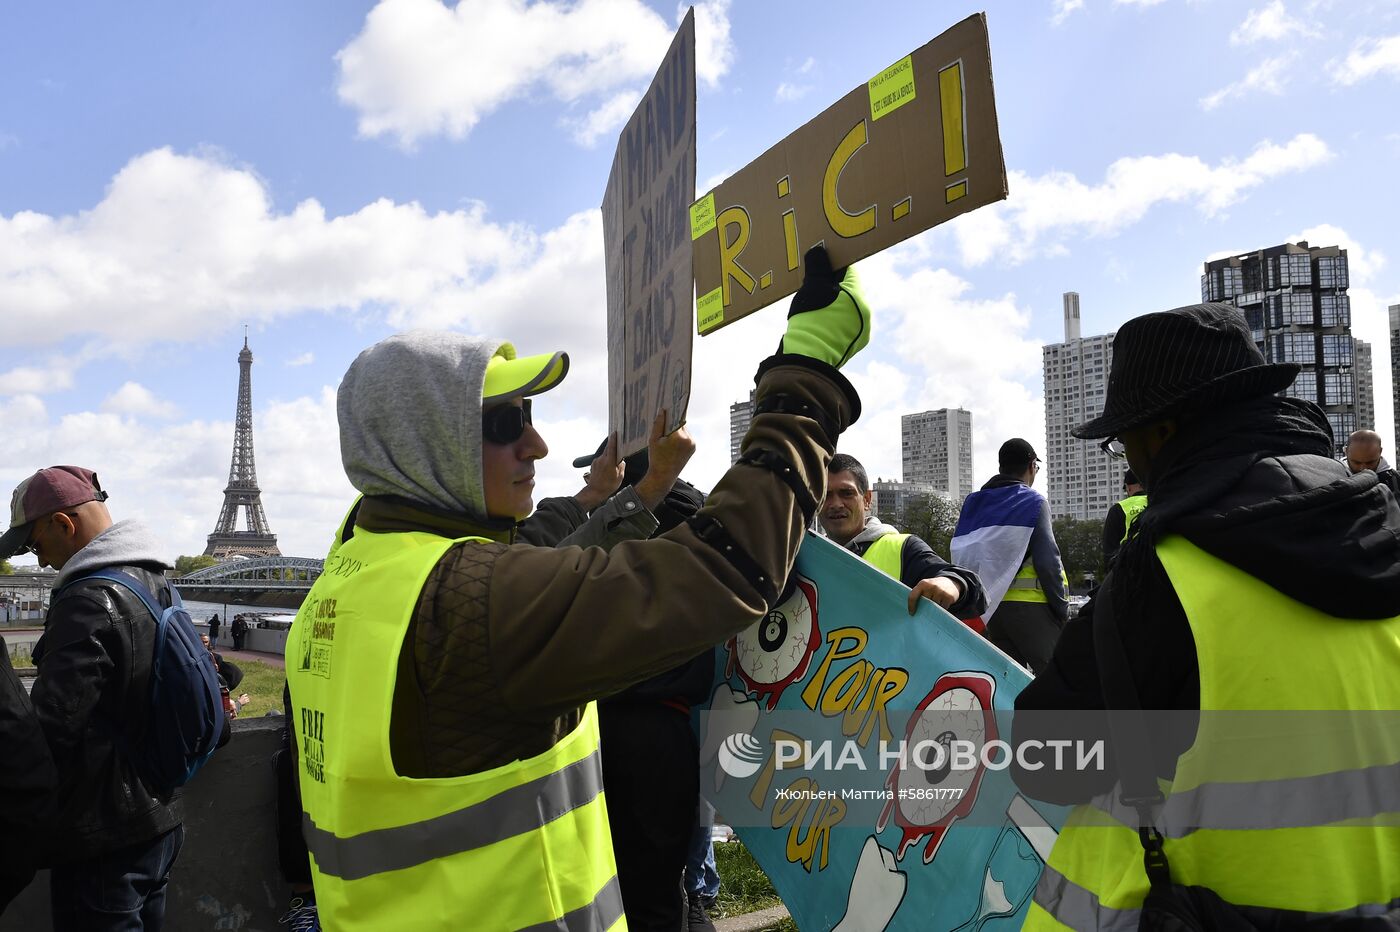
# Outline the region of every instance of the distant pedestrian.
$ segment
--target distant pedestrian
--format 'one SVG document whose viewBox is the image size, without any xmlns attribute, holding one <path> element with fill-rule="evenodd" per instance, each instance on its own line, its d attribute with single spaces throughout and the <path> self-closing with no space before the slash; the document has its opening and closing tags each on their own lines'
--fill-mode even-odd
<svg viewBox="0 0 1400 932">
<path fill-rule="evenodd" d="M 231 628 L 234 650 L 240 651 L 244 649 L 244 645 L 249 625 L 244 615 L 240 614 L 235 616 Z"/>
<path fill-rule="evenodd" d="M 1389 489 L 1400 500 L 1400 474 L 1382 457 L 1382 442 L 1379 434 L 1371 430 L 1357 430 L 1350 435 L 1344 446 L 1345 459 L 1349 472 L 1354 475 L 1366 470 L 1375 472 L 1382 485 Z"/>
<path fill-rule="evenodd" d="M 987 601 L 986 637 L 995 645 L 1037 674 L 1046 666 L 1068 614 L 1067 581 L 1051 523 L 1048 500 L 1032 488 L 1041 462 L 1032 445 L 1020 437 L 1007 440 L 998 451 L 999 473 L 965 500 L 951 545 L 953 562 L 978 574 L 985 588 Z"/>
<path fill-rule="evenodd" d="M 220 616 L 216 613 L 211 616 L 208 624 L 209 636 L 211 642 L 217 645 L 219 633 L 221 626 Z"/>
<path fill-rule="evenodd" d="M 1126 540 L 1133 523 L 1148 503 L 1146 491 L 1131 468 L 1124 472 L 1123 485 L 1124 498 L 1110 507 L 1105 518 L 1102 542 L 1105 568 L 1109 568 L 1119 549 Z"/>
</svg>

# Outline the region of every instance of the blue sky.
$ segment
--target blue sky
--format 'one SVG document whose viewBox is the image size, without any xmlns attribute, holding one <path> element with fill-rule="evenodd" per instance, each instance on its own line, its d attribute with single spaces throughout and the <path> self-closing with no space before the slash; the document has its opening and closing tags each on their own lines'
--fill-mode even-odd
<svg viewBox="0 0 1400 932">
<path fill-rule="evenodd" d="M 0 19 L 0 332 L 0 484 L 7 489 L 38 466 L 75 461 L 95 468 L 111 491 L 114 514 L 150 519 L 174 554 L 199 552 L 216 519 L 227 474 L 242 327 L 251 328 L 258 465 L 267 515 L 286 553 L 320 555 L 351 493 L 338 464 L 333 391 L 357 351 L 405 326 L 445 327 L 512 338 L 523 352 L 565 348 L 575 360 L 569 381 L 536 409 L 553 453 L 541 465 L 541 493 L 572 493 L 579 479 L 566 462 L 603 436 L 606 402 L 600 202 L 618 131 L 663 54 L 680 14 L 674 5 L 615 0 L 335 3 L 9 5 Z M 875 340 L 850 368 L 867 413 L 842 443 L 878 476 L 898 477 L 900 413 L 959 404 L 973 411 L 978 480 L 993 470 L 995 447 L 1009 435 L 1044 438 L 1040 344 L 1062 339 L 1061 292 L 1081 292 L 1085 334 L 1109 331 L 1134 315 L 1196 301 L 1205 258 L 1305 238 L 1351 250 L 1354 333 L 1375 343 L 1377 426 L 1393 454 L 1386 305 L 1399 302 L 1400 3 L 1287 0 L 1027 0 L 986 5 L 1010 197 L 861 263 L 875 313 Z M 714 0 L 698 6 L 698 195 L 861 83 L 982 5 L 891 1 L 874 13 L 851 3 Z M 777 342 L 784 316 L 775 308 L 697 342 L 690 423 L 699 445 L 692 478 L 708 487 L 728 464 L 727 405 L 746 396 L 753 367 Z"/>
</svg>

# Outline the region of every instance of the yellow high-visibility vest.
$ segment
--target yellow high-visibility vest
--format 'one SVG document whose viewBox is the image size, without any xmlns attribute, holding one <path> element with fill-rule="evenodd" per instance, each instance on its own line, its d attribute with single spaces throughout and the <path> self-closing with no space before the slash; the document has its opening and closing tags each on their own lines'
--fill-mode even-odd
<svg viewBox="0 0 1400 932">
<path fill-rule="evenodd" d="M 1400 906 L 1400 731 L 1386 723 L 1338 717 L 1336 710 L 1400 710 L 1400 617 L 1383 620 L 1341 620 L 1301 603 L 1175 535 L 1163 539 L 1156 551 L 1183 606 L 1195 643 L 1200 672 L 1201 723 L 1194 743 L 1180 758 L 1172 782 L 1160 781 L 1166 798 L 1159 821 L 1174 884 L 1206 886 L 1236 906 L 1362 916 Z M 1148 888 L 1135 811 L 1119 802 L 1115 790 L 1071 811 L 1038 884 L 1025 929 L 1135 929 Z M 1256 716 L 1217 714 L 1245 710 L 1290 713 L 1285 726 L 1269 734 Z"/>
<path fill-rule="evenodd" d="M 1028 602 L 1048 604 L 1048 599 L 1042 587 L 1031 558 L 1028 553 L 1025 559 L 1003 598 L 1002 602 Z M 1068 592 L 1068 582 L 1066 574 L 1062 568 L 1061 576 L 1065 591 Z"/>
<path fill-rule="evenodd" d="M 1126 497 L 1118 503 L 1124 513 L 1124 532 L 1119 544 L 1126 541 L 1130 530 L 1134 522 L 1148 504 L 1148 499 L 1145 492 Z"/>
<path fill-rule="evenodd" d="M 603 795 L 596 707 L 590 702 L 577 728 L 544 753 L 477 774 L 429 779 L 403 777 L 394 770 L 390 743 L 390 719 L 399 659 L 417 599 L 432 569 L 455 541 L 421 532 L 375 534 L 358 528 L 351 539 L 334 548 L 297 616 L 289 636 L 286 665 L 298 745 L 304 833 L 310 853 L 319 914 L 327 930 L 613 930 L 626 928 Z"/>
<path fill-rule="evenodd" d="M 897 580 L 901 580 L 902 570 L 902 549 L 910 534 L 887 534 L 874 541 L 862 556 L 864 560 L 883 572 Z"/>
</svg>

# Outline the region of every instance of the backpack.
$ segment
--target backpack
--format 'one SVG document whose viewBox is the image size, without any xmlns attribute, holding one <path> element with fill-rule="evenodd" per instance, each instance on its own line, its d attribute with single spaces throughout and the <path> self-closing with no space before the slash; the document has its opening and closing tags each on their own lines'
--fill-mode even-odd
<svg viewBox="0 0 1400 932">
<path fill-rule="evenodd" d="M 140 739 L 122 742 L 143 780 L 153 789 L 166 793 L 187 783 L 211 757 L 227 727 L 221 691 L 213 658 L 200 638 L 176 588 L 169 586 L 172 604 L 163 609 L 153 594 L 137 578 L 115 569 L 103 569 L 86 575 L 64 586 L 98 578 L 125 587 L 139 597 L 157 623 L 151 665 L 148 703 L 144 722 L 130 732 Z"/>
</svg>

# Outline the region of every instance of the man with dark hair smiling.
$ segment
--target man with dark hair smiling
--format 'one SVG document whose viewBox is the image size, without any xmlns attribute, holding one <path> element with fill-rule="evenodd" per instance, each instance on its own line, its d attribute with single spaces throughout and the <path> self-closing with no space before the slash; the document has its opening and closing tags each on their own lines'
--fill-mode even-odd
<svg viewBox="0 0 1400 932">
<path fill-rule="evenodd" d="M 914 615 L 919 598 L 928 598 L 961 620 L 975 619 L 985 609 L 986 601 L 981 581 L 975 573 L 947 562 L 920 538 L 883 523 L 870 512 L 872 497 L 867 472 L 859 461 L 847 454 L 837 454 L 828 466 L 827 495 L 820 516 L 821 527 L 828 537 L 910 588 L 909 613 Z"/>
</svg>

